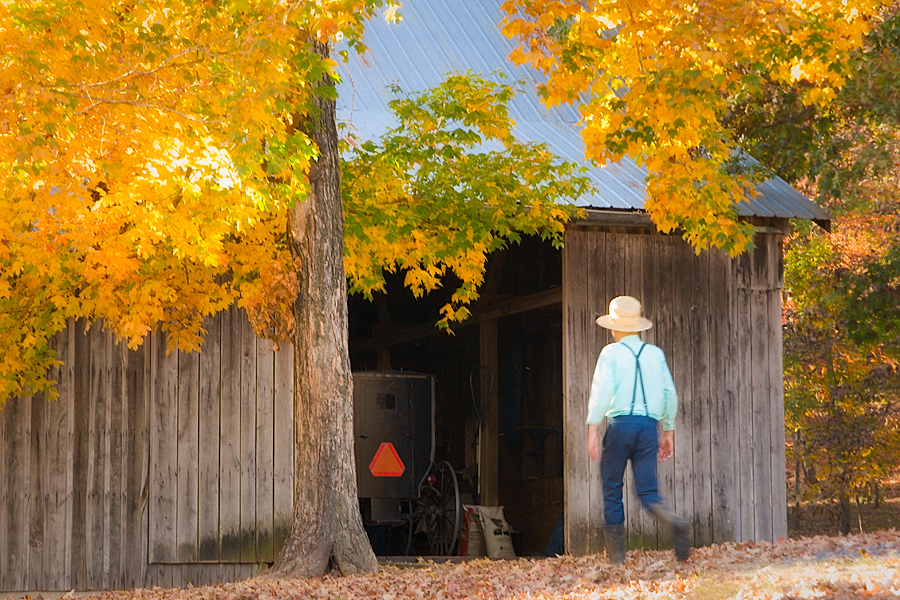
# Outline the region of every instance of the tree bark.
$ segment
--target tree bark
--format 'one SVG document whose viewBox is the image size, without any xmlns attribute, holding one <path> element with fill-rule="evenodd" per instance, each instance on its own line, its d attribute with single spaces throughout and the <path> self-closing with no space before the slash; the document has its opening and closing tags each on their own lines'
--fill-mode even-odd
<svg viewBox="0 0 900 600">
<path fill-rule="evenodd" d="M 378 564 L 364 529 L 359 509 L 353 441 L 353 416 L 352 385 L 348 347 L 347 290 L 343 262 L 344 230 L 334 101 L 316 92 L 314 101 L 315 110 L 299 124 L 319 148 L 319 157 L 310 166 L 308 199 L 298 204 L 289 214 L 288 231 L 293 254 L 300 262 L 300 289 L 294 309 L 296 324 L 294 343 L 295 484 L 292 526 L 281 554 L 268 574 L 272 576 L 310 577 L 337 570 L 342 575 L 377 571 Z M 326 74 L 317 87 L 334 86 L 331 78 Z M 316 51 L 327 58 L 327 46 L 316 43 Z"/>
<path fill-rule="evenodd" d="M 838 499 L 838 531 L 843 535 L 848 535 L 850 532 L 850 501 L 848 495 L 842 492 Z"/>
</svg>

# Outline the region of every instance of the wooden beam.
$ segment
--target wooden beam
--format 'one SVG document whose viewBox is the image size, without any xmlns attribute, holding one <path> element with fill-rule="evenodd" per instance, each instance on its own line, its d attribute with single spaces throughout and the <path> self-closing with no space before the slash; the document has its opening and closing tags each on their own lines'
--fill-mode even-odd
<svg viewBox="0 0 900 600">
<path fill-rule="evenodd" d="M 524 312 L 561 304 L 562 300 L 562 287 L 557 287 L 544 291 L 507 301 L 486 305 L 475 314 L 475 322 L 481 322 Z"/>
<path fill-rule="evenodd" d="M 507 253 L 503 252 L 497 252 L 492 254 L 487 265 L 487 271 L 480 295 L 484 299 L 490 301 L 499 291 L 503 269 Z"/>
<path fill-rule="evenodd" d="M 497 321 L 493 319 L 480 322 L 479 341 L 480 365 L 482 375 L 480 381 L 482 404 L 482 422 L 479 440 L 479 479 L 480 504 L 487 506 L 496 506 L 499 502 L 499 478 L 498 455 L 499 418 L 497 383 L 498 376 Z"/>
<path fill-rule="evenodd" d="M 398 328 L 389 333 L 386 333 L 372 338 L 360 340 L 350 342 L 349 347 L 350 354 L 379 350 L 379 349 L 417 340 L 441 332 L 434 324 L 429 323 L 418 325 Z"/>
<path fill-rule="evenodd" d="M 649 228 L 656 228 L 650 217 L 649 213 L 642 210 L 621 210 L 585 209 L 583 217 L 574 221 L 570 224 L 569 228 L 612 227 Z"/>
<path fill-rule="evenodd" d="M 648 213 L 642 210 L 626 209 L 584 209 L 582 218 L 574 220 L 568 225 L 568 229 L 580 230 L 597 228 L 657 229 Z M 741 220 L 754 225 L 755 233 L 780 233 L 787 235 L 790 231 L 790 220 L 785 218 L 771 217 L 742 217 Z M 830 233 L 830 221 L 814 220 L 814 222 Z M 678 229 L 672 235 L 680 235 L 683 231 Z"/>
<path fill-rule="evenodd" d="M 469 319 L 453 326 L 457 329 L 490 320 L 519 313 L 561 304 L 562 298 L 562 288 L 558 287 L 531 295 L 484 306 Z M 443 332 L 431 323 L 423 324 L 395 329 L 388 333 L 371 338 L 351 342 L 349 350 L 351 354 L 371 351 L 413 341 Z"/>
</svg>

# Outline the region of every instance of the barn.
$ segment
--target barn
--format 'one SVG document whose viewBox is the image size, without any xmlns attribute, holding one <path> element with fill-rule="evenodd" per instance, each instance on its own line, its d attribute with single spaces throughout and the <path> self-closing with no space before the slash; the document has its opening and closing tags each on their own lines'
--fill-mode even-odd
<svg viewBox="0 0 900 600">
<path fill-rule="evenodd" d="M 558 521 L 564 524 L 566 553 L 583 554 L 602 549 L 600 476 L 586 453 L 586 404 L 593 364 L 609 334 L 593 323 L 616 294 L 637 295 L 655 326 L 643 337 L 665 349 L 680 397 L 675 458 L 660 467 L 662 491 L 691 523 L 694 543 L 776 539 L 787 534 L 781 347 L 782 240 L 793 217 L 828 224 L 829 216 L 781 180 L 765 182 L 756 201 L 739 205 L 740 214 L 756 227 L 756 250 L 734 259 L 716 250 L 697 254 L 677 235 L 657 234 L 643 208 L 643 173 L 627 161 L 590 170 L 598 194 L 577 200 L 586 216 L 568 226 L 562 251 L 534 238 L 491 255 L 481 298 L 470 319 L 450 336 L 434 328 L 443 292 L 415 301 L 395 277 L 373 302 L 350 298 L 350 353 L 355 373 L 427 374 L 434 379 L 434 459 L 453 466 L 465 497 L 483 505 L 504 505 L 520 555 L 542 554 Z M 164 335 L 155 332 L 137 352 L 125 349 L 99 327 L 75 321 L 56 341 L 63 364 L 58 370 L 60 400 L 26 397 L 9 400 L 0 415 L 0 591 L 88 590 L 214 583 L 250 577 L 276 557 L 286 534 L 292 509 L 292 410 L 290 350 L 255 338 L 242 311 L 235 308 L 208 320 L 204 353 L 166 353 Z M 487 75 L 499 69 L 517 81 L 534 75 L 504 62 L 512 44 L 499 34 L 500 0 L 425 0 L 405 4 L 401 26 L 374 21 L 365 36 L 371 54 L 345 64 L 338 116 L 359 137 L 375 137 L 391 124 L 386 86 L 397 82 L 408 92 L 437 85 L 447 72 L 470 69 Z M 521 138 L 548 142 L 557 154 L 579 161 L 581 153 L 574 109 L 544 109 L 531 93 L 512 102 Z M 630 545 L 652 547 L 666 544 L 629 491 L 626 512 Z"/>
</svg>

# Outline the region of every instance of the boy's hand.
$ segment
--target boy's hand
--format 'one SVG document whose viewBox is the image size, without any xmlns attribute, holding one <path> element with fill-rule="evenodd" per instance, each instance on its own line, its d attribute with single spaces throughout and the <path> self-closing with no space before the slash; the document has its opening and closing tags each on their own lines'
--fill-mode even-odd
<svg viewBox="0 0 900 600">
<path fill-rule="evenodd" d="M 592 461 L 596 462 L 599 457 L 599 442 L 598 429 L 597 425 L 589 425 L 588 448 L 588 452 Z"/>
<path fill-rule="evenodd" d="M 658 460 L 659 463 L 664 462 L 673 456 L 674 444 L 674 430 L 663 431 L 659 441 Z"/>
</svg>

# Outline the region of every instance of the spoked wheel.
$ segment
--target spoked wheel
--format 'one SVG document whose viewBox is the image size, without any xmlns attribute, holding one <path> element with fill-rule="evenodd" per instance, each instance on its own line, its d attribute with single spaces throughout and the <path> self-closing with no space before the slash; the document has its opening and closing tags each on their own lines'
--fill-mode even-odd
<svg viewBox="0 0 900 600">
<path fill-rule="evenodd" d="M 422 488 L 423 525 L 430 549 L 434 556 L 450 556 L 458 539 L 461 521 L 461 508 L 458 483 L 456 475 L 449 462 L 439 462 L 428 479 L 429 484 Z"/>
</svg>

